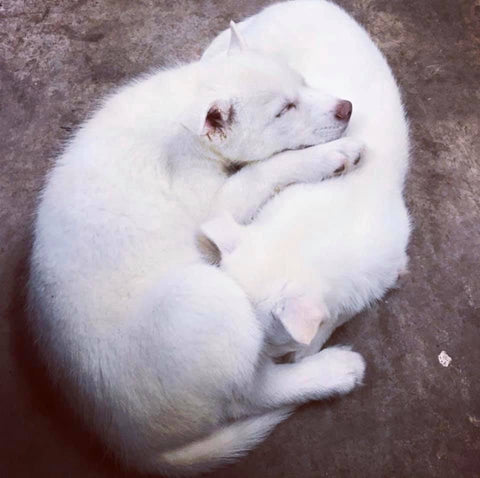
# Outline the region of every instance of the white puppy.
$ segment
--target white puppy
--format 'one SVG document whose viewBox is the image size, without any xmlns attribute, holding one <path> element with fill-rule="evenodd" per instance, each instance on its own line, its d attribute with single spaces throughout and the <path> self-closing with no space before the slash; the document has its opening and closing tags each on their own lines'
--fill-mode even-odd
<svg viewBox="0 0 480 478">
<path fill-rule="evenodd" d="M 241 228 L 225 215 L 203 225 L 204 232 L 219 248 L 222 254 L 221 267 L 244 289 L 262 316 L 283 314 L 288 327 L 273 342 L 272 354 L 284 353 L 293 346 L 298 347 L 297 359 L 318 351 L 336 327 L 368 305 L 384 295 L 407 265 L 406 250 L 410 229 L 409 219 L 402 193 L 408 162 L 409 143 L 407 125 L 397 85 L 385 60 L 363 29 L 339 7 L 325 1 L 300 1 L 274 5 L 237 26 L 250 47 L 276 55 L 302 73 L 310 85 L 327 89 L 354 102 L 354 113 L 347 133 L 363 140 L 367 145 L 361 167 L 348 175 L 318 185 L 294 185 L 269 202 L 250 226 Z M 212 44 L 204 56 L 211 57 L 225 51 L 226 37 L 224 32 Z M 288 112 L 288 118 L 294 123 L 298 110 Z"/>
<path fill-rule="evenodd" d="M 349 104 L 305 85 L 301 76 L 281 61 L 254 51 L 241 51 L 241 39 L 232 34 L 231 55 L 195 63 L 144 77 L 117 91 L 79 130 L 50 173 L 37 212 L 30 284 L 30 297 L 34 329 L 53 373 L 74 405 L 115 452 L 136 467 L 147 471 L 177 474 L 202 470 L 234 457 L 255 445 L 288 413 L 288 406 L 350 390 L 361 380 L 365 366 L 360 354 L 334 347 L 295 365 L 276 365 L 263 356 L 264 341 L 272 331 L 271 317 L 260 323 L 244 291 L 221 270 L 205 263 L 196 243 L 199 226 L 215 211 L 225 211 L 245 223 L 277 190 L 296 182 L 320 180 L 352 167 L 359 155 L 359 143 L 345 138 L 322 145 L 339 137 L 345 130 L 352 109 Z M 243 169 L 229 178 L 227 171 L 247 161 Z"/>
</svg>

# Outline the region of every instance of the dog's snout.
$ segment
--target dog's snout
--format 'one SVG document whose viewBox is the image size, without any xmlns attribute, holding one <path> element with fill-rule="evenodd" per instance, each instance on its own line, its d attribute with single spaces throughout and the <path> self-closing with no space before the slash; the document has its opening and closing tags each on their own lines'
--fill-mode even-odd
<svg viewBox="0 0 480 478">
<path fill-rule="evenodd" d="M 345 121 L 349 121 L 350 118 L 352 113 L 352 103 L 349 101 L 345 100 L 341 100 L 337 105 L 335 111 L 335 117 L 340 120 Z"/>
</svg>

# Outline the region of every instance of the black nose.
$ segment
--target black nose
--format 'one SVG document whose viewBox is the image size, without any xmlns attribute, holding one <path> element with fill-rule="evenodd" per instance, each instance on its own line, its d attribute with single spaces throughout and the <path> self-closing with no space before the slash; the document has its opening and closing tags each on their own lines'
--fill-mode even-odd
<svg viewBox="0 0 480 478">
<path fill-rule="evenodd" d="M 350 118 L 352 113 L 352 103 L 349 101 L 345 100 L 341 100 L 337 105 L 335 111 L 335 117 L 340 120 L 347 121 L 349 121 Z"/>
</svg>

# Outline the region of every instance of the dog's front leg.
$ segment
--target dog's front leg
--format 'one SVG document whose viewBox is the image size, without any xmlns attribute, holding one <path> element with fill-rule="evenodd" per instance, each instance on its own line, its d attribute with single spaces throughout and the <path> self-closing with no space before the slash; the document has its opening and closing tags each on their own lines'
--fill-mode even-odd
<svg viewBox="0 0 480 478">
<path fill-rule="evenodd" d="M 212 216 L 225 212 L 230 213 L 238 223 L 246 224 L 251 221 L 263 205 L 273 196 L 287 186 L 298 183 L 317 182 L 332 176 L 345 173 L 353 168 L 358 164 L 363 145 L 360 141 L 346 137 L 332 142 L 296 151 L 288 151 L 280 153 L 267 160 L 248 165 L 228 179 L 214 200 Z"/>
</svg>

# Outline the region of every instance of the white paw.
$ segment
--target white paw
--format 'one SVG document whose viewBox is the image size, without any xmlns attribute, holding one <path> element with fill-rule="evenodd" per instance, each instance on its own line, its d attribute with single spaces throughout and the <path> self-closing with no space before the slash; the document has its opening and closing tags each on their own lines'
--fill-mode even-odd
<svg viewBox="0 0 480 478">
<path fill-rule="evenodd" d="M 332 150 L 328 152 L 328 159 L 333 162 L 336 166 L 333 171 L 335 175 L 345 174 L 347 172 L 355 168 L 360 164 L 361 156 L 364 150 L 364 143 L 356 139 L 349 137 L 345 137 L 333 142 L 332 143 Z"/>
<path fill-rule="evenodd" d="M 349 347 L 341 346 L 329 347 L 312 356 L 306 358 L 301 362 L 316 362 L 319 374 L 322 378 L 322 382 L 323 393 L 334 394 L 332 393 L 346 394 L 362 383 L 364 377 L 366 365 L 364 359 L 359 353 L 351 351 Z"/>
</svg>

